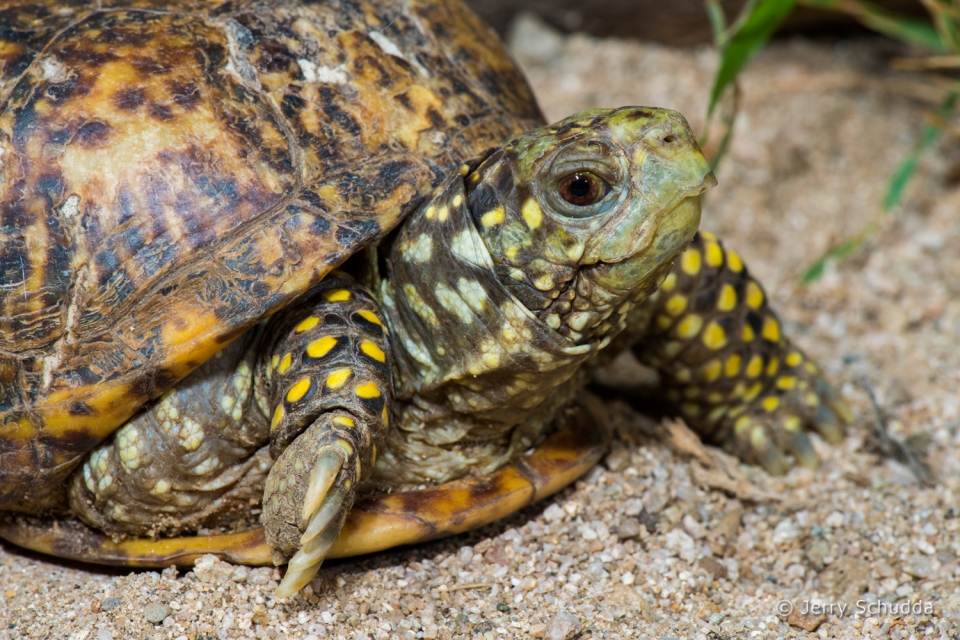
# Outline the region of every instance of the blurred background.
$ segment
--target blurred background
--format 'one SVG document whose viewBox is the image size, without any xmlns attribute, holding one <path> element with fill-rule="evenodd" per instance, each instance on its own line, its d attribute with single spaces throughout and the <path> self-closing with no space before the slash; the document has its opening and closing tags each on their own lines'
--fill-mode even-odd
<svg viewBox="0 0 960 640">
<path fill-rule="evenodd" d="M 660 0 L 470 0 L 471 7 L 502 34 L 506 34 L 508 28 L 517 14 L 525 12 L 536 15 L 546 23 L 564 32 L 578 31 L 597 36 L 611 36 L 626 37 L 684 46 L 712 42 L 712 31 L 703 0 L 674 0 L 667 2 Z M 863 29 L 855 19 L 840 12 L 803 6 L 794 9 L 783 26 L 783 33 L 834 34 L 848 33 Z M 873 4 L 888 10 L 907 15 L 923 15 L 924 10 L 920 0 L 881 0 Z M 720 4 L 727 15 L 736 16 L 744 7 L 746 0 L 720 0 Z"/>
</svg>

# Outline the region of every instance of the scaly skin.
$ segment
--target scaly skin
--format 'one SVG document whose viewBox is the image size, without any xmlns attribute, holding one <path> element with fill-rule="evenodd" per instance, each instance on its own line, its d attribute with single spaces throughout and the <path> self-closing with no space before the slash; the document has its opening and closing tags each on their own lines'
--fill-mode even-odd
<svg viewBox="0 0 960 640">
<path fill-rule="evenodd" d="M 664 395 L 701 434 L 748 461 L 761 463 L 771 474 L 784 474 L 791 465 L 784 454 L 792 454 L 798 463 L 815 469 L 819 461 L 804 430 L 814 428 L 831 443 L 842 441 L 842 425 L 852 420 L 849 408 L 821 376 L 817 367 L 783 335 L 779 319 L 769 306 L 761 285 L 752 277 L 735 251 L 725 250 L 713 234 L 700 231 L 657 292 L 644 303 L 633 320 L 640 326 L 631 326 L 627 333 L 643 335 L 631 348 L 640 360 L 661 372 Z"/>
</svg>

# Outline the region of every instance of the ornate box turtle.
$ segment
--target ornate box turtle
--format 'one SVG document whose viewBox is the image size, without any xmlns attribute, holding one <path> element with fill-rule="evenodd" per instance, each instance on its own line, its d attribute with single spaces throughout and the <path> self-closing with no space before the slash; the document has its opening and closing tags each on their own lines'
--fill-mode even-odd
<svg viewBox="0 0 960 640">
<path fill-rule="evenodd" d="M 95 562 L 159 566 L 213 552 L 242 563 L 290 562 L 279 594 L 291 594 L 311 579 L 323 559 L 449 534 L 496 519 L 570 482 L 600 457 L 608 437 L 588 412 L 567 409 L 589 370 L 606 354 L 627 348 L 660 372 L 664 394 L 704 435 L 773 472 L 817 463 L 806 428 L 837 441 L 848 411 L 814 366 L 785 337 L 760 288 L 735 254 L 699 228 L 701 191 L 716 183 L 683 117 L 674 112 L 640 107 L 589 111 L 545 127 L 528 86 L 492 32 L 454 0 L 276 1 L 121 0 L 8 2 L 0 2 L 0 505 L 7 513 L 0 535 L 32 549 Z"/>
</svg>

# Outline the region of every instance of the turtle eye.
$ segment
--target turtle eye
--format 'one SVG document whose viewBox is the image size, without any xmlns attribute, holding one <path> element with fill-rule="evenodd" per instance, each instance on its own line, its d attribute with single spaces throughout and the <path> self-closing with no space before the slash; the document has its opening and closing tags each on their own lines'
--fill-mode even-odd
<svg viewBox="0 0 960 640">
<path fill-rule="evenodd" d="M 588 206 L 597 202 L 605 196 L 609 188 L 607 183 L 592 173 L 586 172 L 578 172 L 567 176 L 558 183 L 558 191 L 561 198 L 567 202 L 576 206 Z"/>
</svg>

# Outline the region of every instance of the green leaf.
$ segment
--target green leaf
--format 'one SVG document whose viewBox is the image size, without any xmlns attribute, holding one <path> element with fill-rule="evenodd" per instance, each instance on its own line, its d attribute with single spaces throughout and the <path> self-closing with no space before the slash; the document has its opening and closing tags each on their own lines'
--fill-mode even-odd
<svg viewBox="0 0 960 640">
<path fill-rule="evenodd" d="M 862 243 L 862 238 L 858 237 L 846 241 L 837 246 L 826 253 L 809 268 L 805 271 L 801 277 L 801 284 L 806 285 L 818 280 L 823 275 L 828 261 L 841 259 L 853 253 Z"/>
<path fill-rule="evenodd" d="M 907 43 L 942 52 L 946 49 L 935 26 L 931 22 L 900 16 L 871 3 L 859 0 L 799 0 L 801 4 L 820 9 L 836 11 L 850 15 L 867 27 L 880 33 Z"/>
<path fill-rule="evenodd" d="M 922 153 L 939 137 L 940 129 L 934 125 L 926 125 L 920 139 L 911 152 L 900 164 L 892 176 L 882 205 L 886 211 L 890 211 L 900 203 L 903 193 L 916 171 Z M 937 114 L 941 120 L 948 118 L 956 105 L 960 92 L 960 88 L 955 88 L 947 96 L 939 108 Z"/>
<path fill-rule="evenodd" d="M 760 0 L 750 7 L 750 13 L 738 20 L 733 34 L 726 37 L 722 45 L 720 64 L 711 93 L 707 118 L 709 120 L 719 99 L 723 92 L 753 55 L 766 43 L 789 13 L 797 0 Z"/>
</svg>

